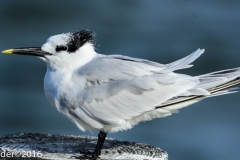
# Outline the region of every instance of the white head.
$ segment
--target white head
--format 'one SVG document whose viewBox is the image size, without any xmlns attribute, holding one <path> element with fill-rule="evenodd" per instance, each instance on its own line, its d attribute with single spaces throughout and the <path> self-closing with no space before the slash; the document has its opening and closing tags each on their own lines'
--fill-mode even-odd
<svg viewBox="0 0 240 160">
<path fill-rule="evenodd" d="M 92 31 L 86 30 L 76 31 L 78 32 L 69 33 L 65 33 L 57 35 L 51 36 L 41 48 L 21 48 L 6 50 L 2 52 L 5 53 L 9 54 L 13 53 L 18 54 L 32 55 L 40 57 L 43 61 L 45 61 L 48 67 L 48 69 L 52 70 L 73 69 L 77 67 L 80 67 L 87 63 L 93 59 L 97 53 L 94 50 L 93 41 L 93 37 L 94 35 Z"/>
</svg>

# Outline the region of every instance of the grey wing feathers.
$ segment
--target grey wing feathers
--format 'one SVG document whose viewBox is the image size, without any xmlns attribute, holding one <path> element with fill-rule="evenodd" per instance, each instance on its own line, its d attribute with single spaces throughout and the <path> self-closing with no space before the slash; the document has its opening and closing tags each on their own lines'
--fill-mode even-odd
<svg viewBox="0 0 240 160">
<path fill-rule="evenodd" d="M 164 77 L 166 72 L 167 73 L 172 72 L 172 71 L 192 66 L 189 64 L 191 63 L 199 57 L 204 51 L 204 49 L 199 49 L 194 52 L 188 56 L 184 58 L 171 63 L 165 65 L 150 61 L 142 59 L 118 55 L 113 55 L 107 56 L 101 55 L 92 60 L 91 63 L 89 63 L 78 70 L 78 74 L 85 76 L 88 79 L 93 80 L 97 80 L 105 82 L 109 80 L 128 80 L 134 77 L 135 76 L 142 76 L 158 74 L 163 74 L 160 76 Z"/>
<path fill-rule="evenodd" d="M 190 64 L 198 58 L 204 51 L 204 49 L 199 49 L 197 50 L 191 54 L 179 60 L 173 62 L 166 65 L 163 71 L 161 71 L 162 73 L 171 72 L 177 70 L 191 67 L 193 65 L 188 65 Z"/>
<path fill-rule="evenodd" d="M 110 80 L 129 80 L 133 78 L 135 76 L 140 76 L 149 75 L 153 74 L 152 71 L 157 70 L 161 70 L 161 68 L 160 68 L 136 61 L 130 61 L 122 60 L 105 56 L 98 56 L 89 63 L 81 68 L 82 69 L 78 70 L 78 74 L 87 77 L 85 78 L 91 80 L 95 81 L 98 80 L 104 82 L 106 82 Z"/>
<path fill-rule="evenodd" d="M 141 59 L 118 55 L 105 56 L 101 55 L 93 60 L 89 63 L 78 70 L 78 74 L 82 76 L 86 79 L 86 83 L 88 87 L 88 92 L 95 92 L 99 90 L 99 95 L 104 88 L 108 89 L 105 93 L 106 97 L 114 95 L 120 91 L 126 89 L 127 87 L 131 87 L 139 90 L 140 89 L 146 91 L 152 90 L 155 86 L 151 84 L 156 82 L 162 85 L 168 85 L 173 84 L 180 80 L 186 80 L 191 81 L 195 84 L 199 83 L 199 80 L 190 76 L 179 74 L 177 74 L 170 72 L 174 69 L 180 69 L 186 67 L 202 54 L 204 51 L 203 49 L 199 49 L 194 52 L 188 56 L 184 58 L 169 64 L 165 65 Z M 94 95 L 85 93 L 83 97 L 88 97 L 88 95 Z M 194 91 L 200 92 L 196 90 Z M 89 98 L 92 100 L 93 98 Z"/>
<path fill-rule="evenodd" d="M 77 72 L 77 74 L 84 78 L 86 83 L 81 95 L 80 94 L 81 105 L 78 109 L 87 113 L 88 117 L 77 116 L 86 124 L 95 123 L 95 129 L 108 128 L 105 126 L 118 126 L 117 128 L 109 127 L 108 131 L 114 131 L 131 128 L 131 126 L 136 124 L 141 121 L 150 120 L 154 118 L 167 116 L 179 109 L 201 100 L 207 97 L 224 94 L 232 93 L 235 92 L 228 88 L 230 88 L 240 83 L 240 68 L 231 69 L 193 77 L 191 76 L 174 73 L 172 72 L 176 70 L 190 67 L 192 62 L 198 58 L 204 51 L 203 49 L 199 49 L 186 57 L 165 65 L 141 59 L 118 55 L 113 55 L 109 56 L 99 55 L 89 63 L 82 67 Z"/>
<path fill-rule="evenodd" d="M 77 72 L 77 74 L 85 78 L 86 84 L 80 97 L 81 103 L 81 109 L 88 113 L 90 118 L 107 125 L 119 125 L 135 117 L 138 117 L 147 112 L 153 111 L 158 106 L 172 98 L 185 93 L 185 92 L 189 92 L 193 94 L 205 94 L 206 90 L 194 88 L 199 84 L 198 78 L 180 74 L 176 74 L 172 72 L 173 70 L 185 68 L 203 53 L 204 50 L 199 49 L 190 55 L 182 59 L 166 65 L 160 64 L 146 60 L 117 55 L 107 56 L 99 55 L 89 63 L 82 67 Z M 170 112 L 166 110 L 162 110 L 161 113 L 164 113 L 165 116 L 170 114 Z M 138 122 L 135 118 L 135 122 L 131 122 L 131 126 Z M 150 115 L 155 115 L 151 113 Z M 126 129 L 126 127 L 121 129 Z"/>
<path fill-rule="evenodd" d="M 110 55 L 107 57 L 111 57 L 117 59 L 128 61 L 143 63 L 149 65 L 157 67 L 162 68 L 165 66 L 162 64 L 147 60 L 138 58 L 134 58 L 126 56 L 120 55 Z"/>
</svg>

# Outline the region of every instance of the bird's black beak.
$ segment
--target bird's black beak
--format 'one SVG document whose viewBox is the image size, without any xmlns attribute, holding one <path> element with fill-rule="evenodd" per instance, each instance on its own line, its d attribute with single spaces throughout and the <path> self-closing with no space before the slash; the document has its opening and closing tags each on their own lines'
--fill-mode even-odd
<svg viewBox="0 0 240 160">
<path fill-rule="evenodd" d="M 2 53 L 7 54 L 15 54 L 26 55 L 30 55 L 34 56 L 43 57 L 50 55 L 52 55 L 51 53 L 45 52 L 40 49 L 42 48 L 36 47 L 32 48 L 34 47 L 30 48 L 20 48 L 10 49 L 2 51 Z"/>
</svg>

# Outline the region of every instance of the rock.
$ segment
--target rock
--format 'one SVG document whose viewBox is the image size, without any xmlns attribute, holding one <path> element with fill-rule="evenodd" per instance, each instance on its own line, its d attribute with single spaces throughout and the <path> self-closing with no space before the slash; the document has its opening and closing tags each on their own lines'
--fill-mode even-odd
<svg viewBox="0 0 240 160">
<path fill-rule="evenodd" d="M 41 159 L 57 159 L 66 160 L 70 159 L 74 160 L 75 158 L 70 156 L 80 156 L 79 150 L 88 150 L 93 151 L 95 147 L 97 141 L 97 137 L 83 136 L 71 136 L 55 135 L 35 133 L 18 133 L 16 134 L 12 134 L 0 136 L 0 158 L 9 157 L 8 160 L 13 159 L 32 159 L 36 160 Z M 168 154 L 164 151 L 159 148 L 144 144 L 132 142 L 116 140 L 109 138 L 105 140 L 103 148 L 100 157 L 97 159 L 149 159 L 168 160 Z M 17 158 L 21 156 L 21 158 Z"/>
</svg>

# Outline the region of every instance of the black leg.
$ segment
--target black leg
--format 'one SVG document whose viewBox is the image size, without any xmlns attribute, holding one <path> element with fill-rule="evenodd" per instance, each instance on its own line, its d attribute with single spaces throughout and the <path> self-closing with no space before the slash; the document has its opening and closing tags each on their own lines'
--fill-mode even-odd
<svg viewBox="0 0 240 160">
<path fill-rule="evenodd" d="M 105 132 L 100 131 L 100 133 L 98 135 L 98 140 L 94 153 L 93 152 L 93 157 L 96 157 L 97 159 L 98 155 L 102 154 L 101 153 L 101 150 L 104 142 L 107 135 Z"/>
<path fill-rule="evenodd" d="M 99 155 L 101 154 L 101 150 L 104 142 L 107 135 L 108 134 L 102 131 L 100 131 L 98 135 L 98 139 L 97 144 L 94 151 L 90 157 L 89 154 L 90 156 L 90 152 L 89 152 L 84 155 L 79 157 L 75 157 L 74 155 L 74 157 L 78 159 L 85 159 L 96 160 Z"/>
</svg>

